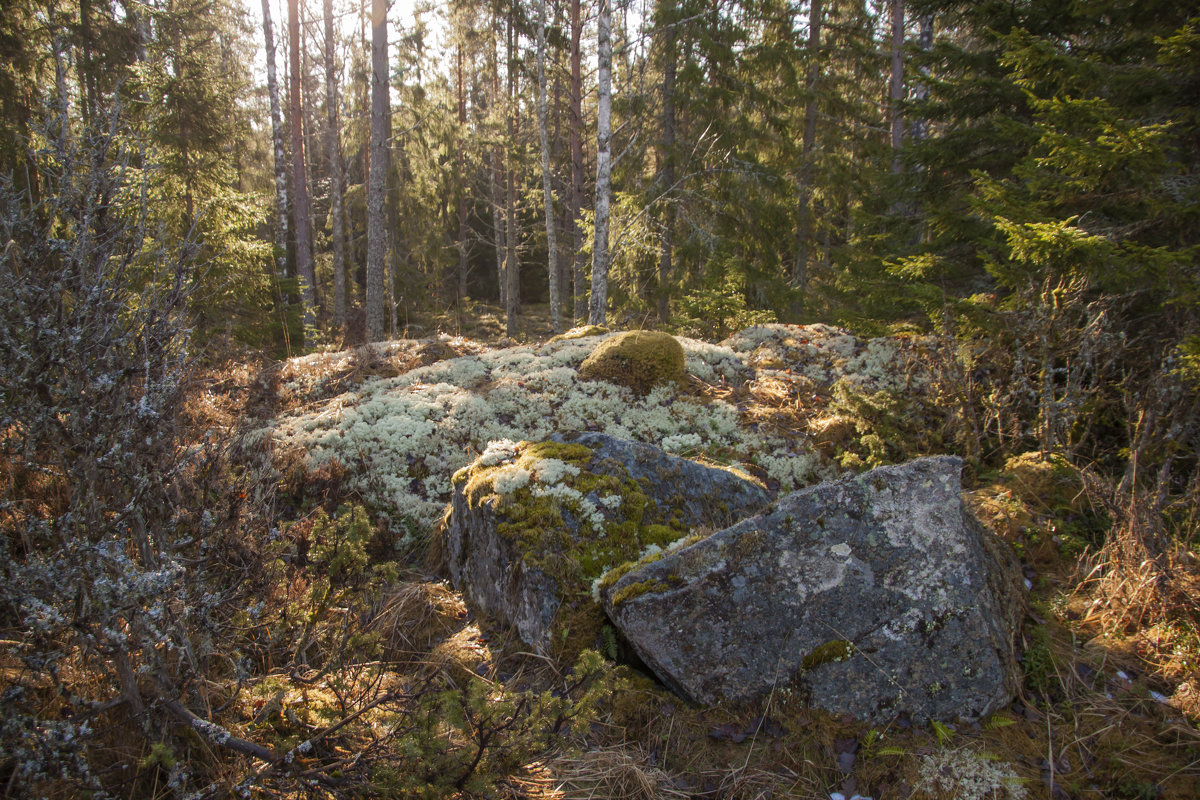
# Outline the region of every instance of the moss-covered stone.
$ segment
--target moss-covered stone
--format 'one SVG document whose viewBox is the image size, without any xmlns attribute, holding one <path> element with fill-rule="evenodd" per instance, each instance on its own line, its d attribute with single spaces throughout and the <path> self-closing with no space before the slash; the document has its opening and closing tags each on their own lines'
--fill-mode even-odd
<svg viewBox="0 0 1200 800">
<path fill-rule="evenodd" d="M 592 591 L 607 572 L 621 573 L 624 565 L 671 548 L 673 544 L 732 512 L 751 513 L 770 499 L 761 486 L 726 472 L 669 455 L 653 447 L 598 434 L 577 434 L 573 440 L 519 443 L 500 458 L 482 458 L 453 475 L 454 502 L 446 521 L 443 551 L 452 577 L 479 609 L 517 627 L 524 641 L 569 659 L 582 648 L 591 647 L 606 618 Z"/>
<path fill-rule="evenodd" d="M 686 375 L 685 357 L 682 345 L 672 336 L 663 332 L 645 331 L 631 331 L 614 336 L 600 343 L 579 367 L 580 377 L 589 380 L 602 380 L 629 387 L 640 394 L 646 394 L 656 385 L 669 382 L 682 383 Z"/>
</svg>

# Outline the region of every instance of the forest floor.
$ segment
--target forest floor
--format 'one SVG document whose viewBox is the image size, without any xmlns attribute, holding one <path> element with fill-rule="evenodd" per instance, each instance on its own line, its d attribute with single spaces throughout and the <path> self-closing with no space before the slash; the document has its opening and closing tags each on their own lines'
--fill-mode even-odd
<svg viewBox="0 0 1200 800">
<path fill-rule="evenodd" d="M 355 466 L 334 459 L 317 465 L 284 448 L 275 454 L 272 541 L 251 543 L 271 566 L 269 585 L 247 635 L 257 668 L 245 685 L 214 690 L 212 702 L 226 700 L 217 721 L 236 734 L 283 753 L 321 730 L 319 746 L 292 772 L 224 761 L 212 771 L 235 783 L 257 770 L 261 796 L 431 796 L 553 798 L 986 798 L 1194 798 L 1200 795 L 1200 640 L 1192 618 L 1167 616 L 1122 623 L 1095 598 L 1097 561 L 1104 525 L 1068 472 L 1030 457 L 967 471 L 967 499 L 981 520 L 1020 554 L 1030 586 L 1030 609 L 1018 642 L 1024 673 L 1023 688 L 1010 706 L 984 720 L 919 726 L 901 722 L 876 727 L 789 704 L 772 695 L 753 703 L 702 708 L 681 701 L 645 674 L 599 657 L 570 665 L 530 653 L 515 637 L 477 618 L 426 557 L 433 530 L 394 548 L 395 532 L 375 523 L 355 534 L 351 506 L 372 504 L 368 492 L 347 477 Z M 410 321 L 409 332 L 425 335 L 349 358 L 331 352 L 275 364 L 258 361 L 214 367 L 189 410 L 196 429 L 247 429 L 292 415 L 322 415 L 331 399 L 460 356 L 487 354 L 506 345 L 498 309 L 475 308 L 470 326 L 445 318 Z M 735 406 L 744 422 L 843 443 L 824 455 L 855 467 L 872 453 L 855 447 L 855 429 L 835 430 L 846 409 L 832 415 L 829 387 L 809 380 L 802 393 L 788 377 L 795 368 L 763 357 L 772 369 L 743 384 L 694 378 L 687 391 L 698 403 L 723 402 Z M 330 541 L 357 544 L 362 562 L 339 575 L 306 569 Z M 522 340 L 541 343 L 550 337 L 548 313 L 536 307 L 523 316 Z M 1180 568 L 1199 573 L 1200 541 L 1180 542 Z M 889 453 L 892 458 L 921 455 L 930 442 L 914 440 Z"/>
</svg>

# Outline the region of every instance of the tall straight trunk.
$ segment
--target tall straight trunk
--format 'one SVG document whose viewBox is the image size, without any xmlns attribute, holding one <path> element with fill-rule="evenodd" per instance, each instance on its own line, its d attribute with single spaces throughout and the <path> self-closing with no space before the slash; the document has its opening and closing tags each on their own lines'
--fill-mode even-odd
<svg viewBox="0 0 1200 800">
<path fill-rule="evenodd" d="M 931 51 L 933 42 L 934 22 L 932 15 L 925 15 L 920 18 L 919 48 L 924 52 Z M 920 102 L 927 100 L 929 95 L 929 83 L 930 75 L 928 66 L 921 66 L 921 80 L 913 88 L 913 101 Z M 922 117 L 913 120 L 912 129 L 912 139 L 917 140 L 924 140 L 928 134 L 928 121 Z"/>
<path fill-rule="evenodd" d="M 589 313 L 589 324 L 604 325 L 606 321 L 607 291 L 609 264 L 609 221 L 611 190 L 611 70 L 612 55 L 611 34 L 611 0 L 600 0 L 598 23 L 598 94 L 597 127 L 597 172 L 595 210 L 595 233 Z"/>
<path fill-rule="evenodd" d="M 807 46 L 808 67 L 806 81 L 807 101 L 801 151 L 801 160 L 799 178 L 798 217 L 792 276 L 792 284 L 802 290 L 807 288 L 809 277 L 808 268 L 813 221 L 813 185 L 815 169 L 813 163 L 818 106 L 818 96 L 821 60 L 819 56 L 823 9 L 822 0 L 811 0 L 809 15 L 809 28 Z"/>
<path fill-rule="evenodd" d="M 304 327 L 306 333 L 316 326 L 315 274 L 312 255 L 310 227 L 311 213 L 307 183 L 301 93 L 301 85 L 299 0 L 289 0 L 289 13 L 290 115 L 293 165 L 293 183 L 295 194 L 294 214 L 296 226 L 296 268 L 300 283 Z"/>
<path fill-rule="evenodd" d="M 891 22 L 892 35 L 891 50 L 890 109 L 891 142 L 892 156 L 892 173 L 899 173 L 901 169 L 900 152 L 903 145 L 904 133 L 904 122 L 900 105 L 904 98 L 903 48 L 904 44 L 904 0 L 891 0 L 892 17 Z"/>
<path fill-rule="evenodd" d="M 661 186 L 665 203 L 662 238 L 660 244 L 657 283 L 656 312 L 660 323 L 665 324 L 669 318 L 670 300 L 670 281 L 673 270 L 673 253 L 676 210 L 673 196 L 676 180 L 676 152 L 675 86 L 677 70 L 677 23 L 674 0 L 665 0 L 659 24 L 663 32 L 663 73 L 662 96 L 663 108 L 662 135 L 660 147 L 661 170 Z"/>
<path fill-rule="evenodd" d="M 517 319 L 519 312 L 519 271 L 516 209 L 517 203 L 517 157 L 516 146 L 518 130 L 518 102 L 517 91 L 515 3 L 511 3 L 509 9 L 506 30 L 507 54 L 507 95 L 508 145 L 506 221 L 505 296 L 506 336 L 515 337 L 517 333 Z"/>
<path fill-rule="evenodd" d="M 506 258 L 506 243 L 507 234 L 504 215 L 505 199 L 503 173 L 504 156 L 501 144 L 497 141 L 493 146 L 490 158 L 489 188 L 490 192 L 498 295 L 499 304 L 502 309 L 506 308 L 507 281 L 505 272 Z M 489 64 L 491 84 L 490 100 L 491 104 L 490 109 L 494 121 L 498 126 L 500 109 L 502 105 L 500 93 L 499 60 L 499 41 L 494 38 L 489 53 Z M 496 17 L 495 25 L 499 24 Z"/>
<path fill-rule="evenodd" d="M 385 278 L 387 249 L 385 206 L 388 156 L 387 139 L 390 117 L 387 28 L 387 0 L 372 0 L 372 40 L 371 115 L 367 209 L 368 246 L 366 292 L 367 341 L 381 341 L 385 334 Z"/>
<path fill-rule="evenodd" d="M 345 256 L 345 224 L 343 203 L 344 181 L 340 143 L 339 102 L 337 88 L 337 67 L 335 63 L 335 51 L 336 43 L 333 26 L 332 0 L 324 0 L 325 62 L 328 152 L 330 184 L 334 284 L 334 312 L 333 321 L 336 331 L 344 330 L 347 302 Z"/>
<path fill-rule="evenodd" d="M 287 175 L 287 159 L 284 142 L 284 135 L 276 71 L 275 47 L 270 12 L 270 0 L 262 0 L 268 90 L 272 128 L 276 201 L 275 252 L 275 283 L 279 313 L 283 315 L 284 303 L 279 281 L 286 276 L 287 265 L 288 213 Z M 290 337 L 285 319 L 281 327 L 286 351 L 291 354 Z"/>
<path fill-rule="evenodd" d="M 561 303 L 554 205 L 554 195 L 552 187 L 550 150 L 547 122 L 547 91 L 545 70 L 547 29 L 546 10 L 546 0 L 539 0 L 538 12 L 539 22 L 537 41 L 538 108 L 538 121 L 541 150 L 543 187 L 547 236 L 549 289 L 553 334 L 561 333 Z"/>
<path fill-rule="evenodd" d="M 460 303 L 467 297 L 469 268 L 467 240 L 468 230 L 467 218 L 468 214 L 466 185 L 467 179 L 465 145 L 467 133 L 466 98 L 464 80 L 464 58 L 463 47 L 460 41 L 457 47 L 456 60 L 456 86 L 458 121 L 459 127 L 457 141 L 457 173 L 458 182 L 457 215 L 458 230 L 457 239 L 458 262 L 457 279 L 457 298 Z"/>
<path fill-rule="evenodd" d="M 583 323 L 587 317 L 586 265 L 583 253 L 583 231 L 579 220 L 583 205 L 585 177 L 584 173 L 582 96 L 581 39 L 582 31 L 581 0 L 570 0 L 570 57 L 569 112 L 571 178 L 568 214 L 572 229 L 573 316 L 575 323 Z"/>
</svg>

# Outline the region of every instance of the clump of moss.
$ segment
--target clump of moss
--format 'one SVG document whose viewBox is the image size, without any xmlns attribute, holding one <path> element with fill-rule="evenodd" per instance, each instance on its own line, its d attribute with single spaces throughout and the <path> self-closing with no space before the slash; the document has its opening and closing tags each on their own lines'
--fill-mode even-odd
<svg viewBox="0 0 1200 800">
<path fill-rule="evenodd" d="M 685 355 L 681 344 L 670 334 L 651 331 L 631 331 L 614 336 L 601 343 L 579 366 L 579 375 L 586 380 L 602 380 L 628 387 L 644 396 L 656 385 L 669 382 L 682 383 L 686 375 Z"/>
<path fill-rule="evenodd" d="M 810 670 L 826 663 L 844 661 L 854 653 L 854 645 L 845 640 L 833 640 L 817 647 L 802 660 L 803 669 Z"/>
<path fill-rule="evenodd" d="M 577 327 L 571 329 L 562 334 L 557 335 L 548 340 L 548 343 L 601 335 L 608 333 L 609 329 L 603 326 L 597 325 L 585 325 Z"/>
<path fill-rule="evenodd" d="M 586 445 L 548 441 L 535 443 L 523 442 L 515 445 L 512 453 L 496 463 L 476 463 L 457 472 L 452 480 L 472 508 L 488 502 L 495 516 L 498 534 L 518 543 L 524 564 L 550 576 L 557 585 L 560 610 L 552 628 L 552 647 L 564 656 L 572 657 L 583 647 L 592 647 L 603 621 L 603 612 L 593 599 L 593 585 L 611 569 L 639 559 L 643 554 L 667 547 L 688 533 L 677 517 L 668 518 L 637 480 L 607 462 L 604 469 L 610 474 L 592 470 L 595 452 Z M 515 472 L 529 475 L 527 483 L 505 480 Z"/>
</svg>

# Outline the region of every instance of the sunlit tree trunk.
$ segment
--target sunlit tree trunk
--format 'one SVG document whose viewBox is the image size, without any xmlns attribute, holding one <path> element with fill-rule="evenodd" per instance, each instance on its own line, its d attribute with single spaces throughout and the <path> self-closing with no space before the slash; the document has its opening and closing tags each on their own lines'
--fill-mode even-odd
<svg viewBox="0 0 1200 800">
<path fill-rule="evenodd" d="M 537 57 L 538 92 L 538 120 L 542 167 L 542 178 L 547 236 L 549 289 L 552 330 L 556 334 L 561 332 L 561 303 L 556 232 L 549 138 L 547 124 L 547 92 L 545 63 L 546 59 L 546 0 L 539 0 L 538 10 Z"/>
<path fill-rule="evenodd" d="M 904 42 L 904 0 L 891 0 L 891 31 L 892 35 L 891 50 L 890 103 L 890 116 L 892 163 L 892 171 L 898 174 L 901 170 L 900 153 L 904 138 L 904 122 L 901 107 L 904 96 L 903 50 Z"/>
<path fill-rule="evenodd" d="M 516 39 L 515 4 L 510 4 L 506 30 L 507 54 L 507 117 L 508 121 L 507 154 L 507 193 L 506 212 L 505 301 L 506 335 L 514 338 L 517 333 L 517 319 L 520 308 L 519 297 L 520 275 L 517 227 L 517 147 L 519 98 L 517 92 Z"/>
<path fill-rule="evenodd" d="M 607 291 L 609 263 L 609 221 L 611 190 L 611 69 L 612 56 L 611 35 L 611 0 L 600 0 L 598 23 L 598 97 L 597 120 L 597 174 L 595 208 L 595 233 L 589 313 L 589 324 L 604 325 L 606 321 Z"/>
<path fill-rule="evenodd" d="M 815 144 L 818 103 L 818 95 L 821 61 L 819 55 L 823 8 L 822 0 L 812 0 L 809 12 L 809 28 L 807 42 L 808 69 L 806 79 L 807 101 L 801 149 L 801 160 L 799 178 L 798 218 L 792 277 L 792 284 L 802 291 L 807 288 L 809 278 L 808 269 L 813 219 L 813 152 Z"/>
<path fill-rule="evenodd" d="M 582 87 L 581 46 L 582 26 L 580 0 L 570 0 L 570 56 L 569 113 L 571 177 L 568 212 L 572 231 L 573 316 L 575 323 L 583 323 L 587 315 L 587 300 L 585 280 L 586 265 L 583 253 L 583 233 L 580 220 L 584 194 L 584 165 L 583 142 L 584 124 L 582 112 Z"/>
<path fill-rule="evenodd" d="M 670 283 L 673 266 L 674 233 L 676 209 L 673 197 L 676 179 L 676 141 L 675 88 L 677 68 L 677 17 L 674 0 L 664 0 L 658 23 L 661 30 L 663 67 L 662 101 L 663 105 L 662 134 L 660 148 L 661 170 L 661 189 L 664 194 L 663 230 L 660 245 L 657 285 L 656 312 L 660 322 L 665 324 L 669 318 L 670 300 Z"/>
<path fill-rule="evenodd" d="M 344 182 L 340 144 L 339 101 L 337 89 L 336 40 L 334 34 L 332 0 L 324 0 L 325 58 L 328 152 L 330 184 L 334 284 L 334 310 L 333 323 L 336 331 L 342 331 L 345 325 L 347 299 L 345 257 L 345 225 L 343 205 Z"/>
<path fill-rule="evenodd" d="M 468 274 L 469 268 L 467 238 L 468 232 L 467 215 L 466 137 L 467 133 L 466 98 L 464 82 L 464 57 L 463 46 L 461 42 L 457 45 L 456 58 L 456 83 L 457 117 L 459 126 L 457 142 L 457 168 L 458 176 L 457 218 L 458 228 L 457 243 L 458 259 L 457 282 L 457 299 L 461 303 L 468 293 Z"/>
<path fill-rule="evenodd" d="M 316 327 L 316 316 L 315 275 L 312 256 L 310 226 L 311 214 L 308 190 L 303 131 L 303 119 L 301 95 L 300 33 L 299 0 L 289 0 L 290 123 L 291 127 L 293 179 L 295 198 L 294 208 L 296 251 L 296 267 L 301 286 L 301 297 L 303 308 L 303 322 L 306 333 Z"/>
<path fill-rule="evenodd" d="M 387 0 L 372 0 L 372 48 L 370 155 L 367 206 L 368 251 L 367 258 L 366 305 L 367 339 L 371 341 L 383 340 L 385 333 L 384 307 L 385 303 L 386 238 L 385 219 L 386 175 L 388 160 L 387 138 L 390 112 L 387 32 Z"/>
</svg>

